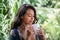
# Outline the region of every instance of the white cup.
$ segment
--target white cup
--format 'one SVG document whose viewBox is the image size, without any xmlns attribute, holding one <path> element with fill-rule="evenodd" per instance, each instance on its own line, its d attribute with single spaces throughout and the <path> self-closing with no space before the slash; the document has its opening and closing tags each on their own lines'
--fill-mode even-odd
<svg viewBox="0 0 60 40">
<path fill-rule="evenodd" d="M 36 35 L 37 31 L 37 30 L 41 30 L 38 28 L 40 28 L 39 24 L 33 24 L 32 26 L 35 32 Z"/>
</svg>

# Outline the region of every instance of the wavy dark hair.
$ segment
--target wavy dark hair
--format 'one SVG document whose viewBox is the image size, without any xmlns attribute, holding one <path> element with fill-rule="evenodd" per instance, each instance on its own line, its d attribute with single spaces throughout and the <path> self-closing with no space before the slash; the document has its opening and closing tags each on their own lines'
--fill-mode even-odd
<svg viewBox="0 0 60 40">
<path fill-rule="evenodd" d="M 37 21 L 36 15 L 36 11 L 34 7 L 32 5 L 26 4 L 24 4 L 20 6 L 14 19 L 12 23 L 11 24 L 11 29 L 12 29 L 16 28 L 22 24 L 22 20 L 21 17 L 24 16 L 24 15 L 28 9 L 32 9 L 34 12 L 34 18 L 35 18 L 33 22 L 34 24 L 36 20 Z"/>
</svg>

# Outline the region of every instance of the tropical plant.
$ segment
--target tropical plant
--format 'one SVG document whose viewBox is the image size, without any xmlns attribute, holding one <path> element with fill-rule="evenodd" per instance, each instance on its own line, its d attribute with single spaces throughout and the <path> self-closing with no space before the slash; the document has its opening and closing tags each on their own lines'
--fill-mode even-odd
<svg viewBox="0 0 60 40">
<path fill-rule="evenodd" d="M 30 4 L 36 8 L 37 16 L 38 22 L 36 23 L 39 23 L 44 32 L 46 39 L 47 40 L 60 40 L 60 28 L 59 30 L 60 26 L 60 9 L 57 8 L 60 8 L 60 4 L 59 6 L 60 2 L 60 0 L 0 0 L 0 40 L 9 40 L 9 36 L 10 32 L 9 34 L 10 30 L 11 26 L 10 28 L 11 24 L 12 20 L 13 21 L 15 15 L 18 10 L 19 6 L 26 3 L 26 4 Z"/>
</svg>

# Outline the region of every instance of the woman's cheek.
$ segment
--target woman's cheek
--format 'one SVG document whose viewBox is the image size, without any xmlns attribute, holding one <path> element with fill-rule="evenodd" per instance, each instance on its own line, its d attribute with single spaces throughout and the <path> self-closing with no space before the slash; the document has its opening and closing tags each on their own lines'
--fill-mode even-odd
<svg viewBox="0 0 60 40">
<path fill-rule="evenodd" d="M 31 21 L 31 17 L 28 17 L 28 21 Z"/>
<path fill-rule="evenodd" d="M 34 21 L 34 17 L 32 20 Z"/>
</svg>

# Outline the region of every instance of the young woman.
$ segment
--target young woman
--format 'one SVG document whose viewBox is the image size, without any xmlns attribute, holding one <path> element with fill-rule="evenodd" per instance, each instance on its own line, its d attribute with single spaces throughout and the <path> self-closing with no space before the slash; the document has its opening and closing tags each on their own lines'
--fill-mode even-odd
<svg viewBox="0 0 60 40">
<path fill-rule="evenodd" d="M 37 18 L 36 18 L 36 11 L 34 7 L 28 4 L 23 4 L 23 5 L 21 5 L 15 17 L 15 19 L 13 21 L 11 26 L 11 31 L 10 31 L 10 40 L 45 40 L 45 39 L 42 31 L 41 28 L 39 30 L 36 31 L 36 33 L 35 32 L 34 28 L 33 28 L 32 24 L 36 23 Z M 38 33 L 36 34 L 36 33 Z"/>
</svg>

